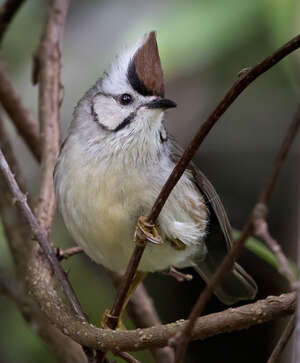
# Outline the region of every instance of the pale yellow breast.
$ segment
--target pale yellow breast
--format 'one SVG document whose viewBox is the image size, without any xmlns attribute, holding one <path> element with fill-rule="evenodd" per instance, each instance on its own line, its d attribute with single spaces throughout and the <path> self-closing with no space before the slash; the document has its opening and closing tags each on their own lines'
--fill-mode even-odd
<svg viewBox="0 0 300 363">
<path fill-rule="evenodd" d="M 120 271 L 126 267 L 134 247 L 133 236 L 137 218 L 141 215 L 146 215 L 152 206 L 162 185 L 155 185 L 152 180 L 134 169 L 128 170 L 121 168 L 110 167 L 102 168 L 98 163 L 90 164 L 79 158 L 78 153 L 68 153 L 68 158 L 64 159 L 60 166 L 63 170 L 59 190 L 61 211 L 67 227 L 75 240 L 93 260 L 111 269 Z M 182 198 L 187 187 L 182 180 L 169 199 L 160 216 L 160 226 L 169 235 L 174 237 L 199 235 L 199 227 L 187 211 L 178 202 L 178 198 Z M 194 244 L 188 245 L 186 249 L 182 251 L 175 250 L 171 245 L 165 243 L 160 246 L 149 244 L 146 249 L 139 268 L 144 271 L 153 271 L 165 269 L 170 265 L 179 266 L 188 265 L 189 256 L 195 253 L 199 247 Z M 191 192 L 199 200 L 199 194 L 192 188 Z"/>
</svg>

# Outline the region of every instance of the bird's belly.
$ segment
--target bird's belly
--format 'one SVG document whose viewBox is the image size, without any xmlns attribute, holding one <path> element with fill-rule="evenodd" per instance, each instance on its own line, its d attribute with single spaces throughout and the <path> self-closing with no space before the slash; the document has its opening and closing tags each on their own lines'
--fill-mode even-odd
<svg viewBox="0 0 300 363">
<path fill-rule="evenodd" d="M 64 194 L 66 198 L 61 205 L 61 210 L 67 227 L 75 240 L 93 260 L 112 270 L 118 271 L 125 270 L 134 248 L 133 236 L 137 220 L 140 214 L 146 214 L 150 209 L 156 196 L 145 201 L 145 185 L 137 183 L 126 190 L 126 200 L 121 196 L 112 177 L 109 183 L 95 185 L 90 178 L 83 180 L 76 178 Z M 160 245 L 148 243 L 140 264 L 139 269 L 143 271 L 154 271 L 167 269 L 171 265 L 184 267 L 190 255 L 194 254 L 198 247 L 194 246 L 188 246 L 183 250 L 177 250 L 167 243 Z M 165 212 L 163 210 L 162 218 Z"/>
</svg>

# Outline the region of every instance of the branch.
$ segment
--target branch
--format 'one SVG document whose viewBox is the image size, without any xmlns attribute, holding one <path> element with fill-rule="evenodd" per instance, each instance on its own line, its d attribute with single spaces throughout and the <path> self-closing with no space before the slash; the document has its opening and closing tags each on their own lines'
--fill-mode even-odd
<svg viewBox="0 0 300 363">
<path fill-rule="evenodd" d="M 114 331 L 96 328 L 68 310 L 57 294 L 52 282 L 52 276 L 49 281 L 48 271 L 43 265 L 38 264 L 30 267 L 35 278 L 30 287 L 30 291 L 37 299 L 48 319 L 58 327 L 65 335 L 69 336 L 74 340 L 83 345 L 98 349 L 116 351 L 145 349 L 151 347 L 158 347 L 166 345 L 167 341 L 175 334 L 183 329 L 186 323 L 181 322 L 160 326 L 132 331 Z M 286 294 L 279 297 L 270 297 L 254 304 L 250 304 L 237 309 L 229 309 L 224 312 L 207 316 L 198 320 L 193 332 L 192 339 L 203 339 L 206 337 L 218 334 L 222 332 L 243 329 L 250 326 L 268 321 L 278 316 L 289 314 L 295 310 L 295 294 Z M 36 227 L 37 221 L 28 207 L 24 195 L 17 189 L 12 175 L 1 153 L 0 156 L 0 167 L 6 179 L 10 181 L 9 185 L 10 190 L 14 192 L 14 197 L 17 205 L 23 213 L 34 234 L 37 239 L 43 239 L 47 237 Z"/>
<path fill-rule="evenodd" d="M 33 116 L 30 110 L 25 107 L 22 103 L 19 95 L 14 88 L 12 84 L 6 74 L 4 65 L 0 60 L 0 101 L 3 107 L 13 122 L 19 134 L 23 139 L 36 159 L 40 162 L 41 149 L 39 137 L 39 126 L 37 122 Z"/>
<path fill-rule="evenodd" d="M 143 285 L 144 284 L 139 284 L 132 295 L 127 308 L 128 313 L 135 325 L 139 328 L 147 328 L 153 326 L 160 326 L 161 322 L 152 301 Z M 174 352 L 172 348 L 166 346 L 159 348 L 154 348 L 150 349 L 154 359 L 158 363 L 174 363 Z"/>
<path fill-rule="evenodd" d="M 287 156 L 300 124 L 300 106 L 295 115 L 281 146 L 273 165 L 270 175 L 262 189 L 258 201 L 249 217 L 247 222 L 238 240 L 234 244 L 231 250 L 230 249 L 218 268 L 200 295 L 189 316 L 188 324 L 186 326 L 178 336 L 173 338 L 171 343 L 177 346 L 175 363 L 179 363 L 183 361 L 186 349 L 191 336 L 192 330 L 197 318 L 202 312 L 206 304 L 213 293 L 217 286 L 222 280 L 226 274 L 232 267 L 235 261 L 243 247 L 247 238 L 253 231 L 255 220 L 264 217 L 266 213 L 266 204 L 269 200 L 282 166 Z"/>
<path fill-rule="evenodd" d="M 24 286 L 25 272 L 27 268 L 28 255 L 31 247 L 32 241 L 29 239 L 30 231 L 28 227 L 23 221 L 22 217 L 19 212 L 12 204 L 8 189 L 2 177 L 0 179 L 0 208 L 1 220 L 3 224 L 8 244 L 15 263 L 16 270 L 19 280 L 18 284 L 11 276 L 7 276 L 4 272 L 0 270 L 0 291 L 4 293 L 14 300 L 23 317 L 48 345 L 60 362 L 65 362 L 69 363 L 74 362 L 79 363 L 83 363 L 85 358 L 81 346 L 66 336 L 49 322 L 40 311 L 36 303 L 27 294 Z M 14 172 L 18 174 L 18 178 L 22 181 L 22 176 L 19 170 L 5 129 L 0 118 L 0 146 L 6 153 L 7 157 L 14 169 Z"/>
<path fill-rule="evenodd" d="M 271 68 L 281 60 L 296 49 L 300 47 L 300 34 L 292 39 L 281 47 L 270 56 L 266 58 L 256 66 L 242 73 L 240 77 L 231 88 L 212 113 L 202 125 L 196 135 L 188 146 L 161 190 L 147 218 L 143 219 L 139 219 L 135 235 L 135 248 L 132 254 L 122 281 L 119 288 L 112 308 L 110 312 L 113 319 L 107 322 L 112 328 L 121 314 L 121 308 L 129 290 L 131 282 L 135 274 L 147 243 L 149 232 L 151 235 L 151 228 L 155 223 L 169 195 L 191 161 L 204 139 L 220 117 L 229 107 L 242 92 L 251 83 L 262 74 Z M 240 238 L 238 245 L 242 246 L 247 236 L 252 231 L 252 221 Z M 237 257 L 232 252 L 232 256 L 228 258 L 228 268 L 232 265 L 233 258 Z M 207 301 L 211 293 L 204 290 Z M 195 319 L 199 315 L 193 315 Z M 226 266 L 221 269 L 227 270 Z M 189 334 L 185 336 L 188 340 Z M 147 230 L 147 235 L 143 232 Z"/>
<path fill-rule="evenodd" d="M 148 294 L 143 284 L 139 284 L 133 293 L 128 303 L 127 308 L 127 312 L 137 328 L 145 328 L 162 325 L 153 303 L 152 300 Z M 174 363 L 174 354 L 173 349 L 167 346 L 164 347 L 151 349 L 151 353 L 155 361 L 159 363 Z M 117 289 L 121 281 L 122 276 L 114 272 L 106 270 L 114 284 Z"/>
<path fill-rule="evenodd" d="M 52 0 L 47 22 L 45 30 L 39 47 L 34 59 L 34 81 L 39 83 L 39 117 L 41 129 L 42 158 L 41 163 L 42 174 L 41 179 L 41 185 L 39 195 L 39 202 L 37 208 L 37 216 L 42 228 L 48 231 L 51 225 L 55 208 L 55 199 L 53 183 L 53 171 L 59 151 L 60 140 L 59 123 L 60 93 L 61 86 L 60 79 L 61 62 L 60 43 L 63 32 L 65 19 L 69 3 L 69 0 Z"/>
<path fill-rule="evenodd" d="M 48 345 L 53 352 L 58 361 L 62 363 L 85 363 L 86 359 L 80 345 L 63 334 L 56 328 L 48 322 L 40 312 L 34 301 L 27 296 L 21 283 L 17 281 L 10 275 L 6 273 L 0 268 L 0 294 L 5 295 L 14 302 L 24 318 L 31 327 Z"/>
<path fill-rule="evenodd" d="M 24 0 L 6 0 L 6 2 L 1 6 L 0 11 L 0 44 L 2 41 L 5 33 L 8 27 L 9 23 L 10 23 L 20 7 L 23 4 Z"/>
<path fill-rule="evenodd" d="M 37 298 L 47 316 L 64 334 L 69 336 L 80 344 L 98 349 L 117 351 L 128 350 L 136 350 L 151 347 L 157 347 L 164 346 L 171 337 L 183 328 L 186 323 L 178 322 L 171 324 L 133 331 L 118 332 L 96 328 L 88 324 L 80 318 L 68 310 L 57 294 L 55 289 L 49 282 L 49 278 L 46 273 L 42 270 L 43 266 L 38 265 L 41 269 L 38 274 L 34 273 L 35 279 L 32 284 L 30 292 Z M 207 316 L 198 320 L 194 329 L 192 338 L 205 338 L 222 332 L 245 328 L 255 324 L 259 324 L 279 316 L 291 313 L 295 307 L 295 294 L 288 294 L 278 297 L 270 297 L 254 304 L 250 304 L 238 309 L 230 309 L 224 312 Z M 15 199 L 18 206 L 24 204 L 20 204 L 18 196 Z M 0 157 L 0 167 L 3 160 Z"/>
<path fill-rule="evenodd" d="M 126 352 L 121 352 L 117 354 L 116 355 L 120 357 L 125 361 L 129 363 L 142 363 L 133 357 L 133 356 Z"/>
<path fill-rule="evenodd" d="M 297 280 L 290 266 L 289 262 L 287 258 L 283 252 L 279 244 L 270 234 L 269 230 L 268 225 L 264 218 L 258 218 L 254 220 L 254 231 L 255 235 L 263 240 L 274 254 L 276 257 L 278 264 L 278 270 L 282 275 L 286 277 L 290 285 L 290 287 L 294 288 L 294 285 Z"/>
<path fill-rule="evenodd" d="M 59 261 L 70 258 L 71 257 L 80 253 L 84 253 L 83 252 L 82 248 L 78 246 L 73 246 L 75 247 L 68 248 L 64 250 L 63 250 L 59 248 L 56 249 L 56 256 Z"/>
<path fill-rule="evenodd" d="M 212 128 L 223 114 L 241 93 L 257 78 L 262 74 L 271 68 L 281 60 L 295 50 L 300 47 L 300 35 L 299 34 L 281 47 L 270 56 L 266 58 L 257 65 L 251 68 L 240 77 L 231 88 L 212 113 L 202 125 L 198 132 L 189 145 L 180 159 L 161 191 L 147 219 L 150 223 L 154 224 L 158 217 L 160 212 L 172 190 L 188 166 L 204 139 Z"/>
<path fill-rule="evenodd" d="M 288 341 L 294 330 L 295 326 L 295 315 L 293 315 L 289 320 L 283 332 L 274 349 L 272 353 L 267 362 L 268 363 L 276 363 L 281 353 L 285 347 Z"/>
<path fill-rule="evenodd" d="M 86 323 L 66 311 L 59 301 L 52 305 L 51 294 L 44 293 L 45 300 L 48 299 L 48 305 L 43 310 L 49 319 L 67 335 L 82 345 L 91 347 L 95 349 L 109 351 L 134 351 L 147 349 L 155 347 L 161 347 L 167 345 L 169 340 L 187 325 L 187 321 L 182 320 L 169 324 L 149 328 L 126 331 L 115 331 L 108 329 L 101 329 Z M 252 326 L 259 325 L 282 316 L 290 315 L 295 311 L 296 301 L 296 294 L 294 293 L 284 294 L 277 296 L 270 296 L 263 300 L 234 309 L 230 308 L 222 312 L 212 314 L 198 318 L 192 333 L 192 340 L 204 340 L 210 337 L 229 332 L 247 329 Z"/>
<path fill-rule="evenodd" d="M 76 298 L 72 288 L 67 279 L 64 272 L 59 264 L 55 254 L 53 251 L 45 233 L 42 229 L 33 213 L 32 212 L 28 204 L 26 195 L 22 193 L 13 175 L 1 150 L 0 151 L 0 169 L 7 183 L 9 189 L 13 197 L 14 201 L 16 205 L 19 209 L 29 226 L 32 232 L 33 236 L 37 241 L 54 270 L 56 275 L 62 286 L 66 295 L 68 298 L 74 310 L 79 316 L 84 317 L 80 304 Z"/>
</svg>

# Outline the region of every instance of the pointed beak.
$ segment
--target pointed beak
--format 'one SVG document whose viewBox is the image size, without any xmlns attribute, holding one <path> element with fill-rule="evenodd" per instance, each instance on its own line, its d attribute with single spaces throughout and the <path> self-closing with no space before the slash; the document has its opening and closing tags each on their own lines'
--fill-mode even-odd
<svg viewBox="0 0 300 363">
<path fill-rule="evenodd" d="M 178 105 L 174 102 L 168 99 L 162 98 L 158 98 L 146 104 L 146 107 L 150 109 L 164 109 L 173 108 L 177 106 Z"/>
</svg>

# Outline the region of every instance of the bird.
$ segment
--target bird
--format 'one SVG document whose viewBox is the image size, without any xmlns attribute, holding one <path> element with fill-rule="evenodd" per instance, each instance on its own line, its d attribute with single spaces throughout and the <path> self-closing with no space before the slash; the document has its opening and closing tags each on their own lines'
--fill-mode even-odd
<svg viewBox="0 0 300 363">
<path fill-rule="evenodd" d="M 57 203 L 67 228 L 74 239 L 91 259 L 112 271 L 121 272 L 125 270 L 134 248 L 133 237 L 139 217 L 148 215 L 162 187 L 171 173 L 182 153 L 182 149 L 171 135 L 167 132 L 165 124 L 165 110 L 176 107 L 175 101 L 165 98 L 164 80 L 155 32 L 151 31 L 145 34 L 131 47 L 125 49 L 112 63 L 109 69 L 80 100 L 75 108 L 72 121 L 67 136 L 64 141 L 54 171 L 54 181 Z M 193 267 L 207 283 L 233 244 L 232 230 L 224 207 L 213 186 L 195 164 L 191 163 L 169 196 L 157 220 L 155 226 L 160 242 L 148 242 L 138 268 L 141 281 L 146 273 L 168 270 L 172 267 L 177 268 Z M 254 280 L 236 261 L 233 267 L 214 292 L 218 299 L 226 305 L 231 305 L 243 300 L 255 299 L 257 286 Z"/>
</svg>

